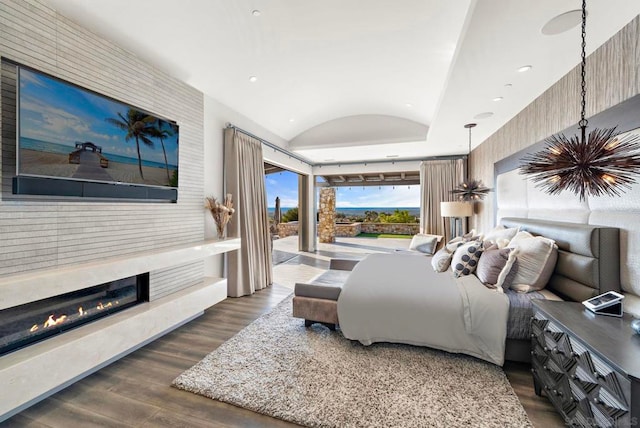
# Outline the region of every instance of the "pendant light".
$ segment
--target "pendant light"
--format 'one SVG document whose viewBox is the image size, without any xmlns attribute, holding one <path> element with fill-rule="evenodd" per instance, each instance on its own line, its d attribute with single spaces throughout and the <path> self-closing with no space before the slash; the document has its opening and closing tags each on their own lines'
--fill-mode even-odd
<svg viewBox="0 0 640 428">
<path fill-rule="evenodd" d="M 471 151 L 471 129 L 478 125 L 475 123 L 469 123 L 464 125 L 465 128 L 469 130 L 469 146 L 466 166 L 465 181 L 459 184 L 457 188 L 451 191 L 452 194 L 457 196 L 457 200 L 468 202 L 482 200 L 492 189 L 488 188 L 483 185 L 482 181 L 473 179 L 469 179 L 469 158 Z"/>
<path fill-rule="evenodd" d="M 582 202 L 588 196 L 620 196 L 624 188 L 629 189 L 635 181 L 634 176 L 640 173 L 640 136 L 634 135 L 620 136 L 615 127 L 602 129 L 595 128 L 587 135 L 588 122 L 585 115 L 586 105 L 586 0 L 582 0 L 581 86 L 581 117 L 579 124 L 580 134 L 568 137 L 563 134 L 557 134 L 545 140 L 546 146 L 544 150 L 526 156 L 521 160 L 525 163 L 520 167 L 520 173 L 528 176 L 546 193 L 557 194 L 564 190 L 568 190 L 579 196 Z"/>
</svg>

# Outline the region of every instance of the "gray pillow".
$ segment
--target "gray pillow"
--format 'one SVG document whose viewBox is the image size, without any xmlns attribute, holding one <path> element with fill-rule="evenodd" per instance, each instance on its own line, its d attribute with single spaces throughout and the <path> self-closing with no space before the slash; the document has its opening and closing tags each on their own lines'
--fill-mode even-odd
<svg viewBox="0 0 640 428">
<path fill-rule="evenodd" d="M 434 254 L 431 261 L 434 271 L 439 272 L 445 272 L 449 267 L 453 254 L 454 253 L 448 252 L 446 248 L 442 248 Z"/>
<path fill-rule="evenodd" d="M 516 274 L 512 269 L 515 259 L 516 251 L 511 248 L 506 248 L 500 249 L 496 248 L 485 249 L 479 259 L 476 271 L 476 275 L 480 280 L 484 284 L 490 288 L 508 288 L 512 279 L 510 274 Z"/>
<path fill-rule="evenodd" d="M 413 236 L 413 237 L 409 247 L 410 250 L 414 250 L 430 255 L 434 254 L 439 241 L 441 237 L 434 235 L 421 234 L 417 234 Z"/>
<path fill-rule="evenodd" d="M 465 243 L 456 249 L 451 261 L 451 267 L 455 277 L 465 276 L 473 273 L 476 269 L 479 260 L 483 250 L 481 241 L 472 241 Z"/>
</svg>

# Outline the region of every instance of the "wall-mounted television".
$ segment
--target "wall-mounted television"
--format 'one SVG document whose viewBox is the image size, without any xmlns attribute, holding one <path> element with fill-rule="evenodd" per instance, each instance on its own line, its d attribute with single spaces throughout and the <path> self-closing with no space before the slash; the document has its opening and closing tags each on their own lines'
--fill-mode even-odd
<svg viewBox="0 0 640 428">
<path fill-rule="evenodd" d="M 38 71 L 18 65 L 17 96 L 17 175 L 14 179 L 14 193 L 65 196 L 98 197 L 176 200 L 178 183 L 179 127 L 175 122 Z"/>
</svg>

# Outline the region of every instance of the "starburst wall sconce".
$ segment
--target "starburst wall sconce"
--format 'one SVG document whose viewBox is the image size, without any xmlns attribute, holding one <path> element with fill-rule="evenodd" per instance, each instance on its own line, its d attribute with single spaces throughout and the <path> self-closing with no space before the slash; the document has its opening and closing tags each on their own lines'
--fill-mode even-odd
<svg viewBox="0 0 640 428">
<path fill-rule="evenodd" d="M 545 140 L 546 146 L 544 150 L 525 156 L 520 170 L 520 174 L 529 175 L 539 188 L 550 194 L 557 194 L 564 190 L 568 190 L 579 196 L 583 202 L 587 196 L 619 196 L 624 192 L 623 188 L 629 189 L 635 182 L 635 176 L 640 174 L 640 137 L 636 135 L 620 136 L 615 127 L 602 129 L 595 128 L 587 135 L 588 122 L 585 117 L 586 95 L 586 42 L 586 0 L 582 0 L 581 97 L 581 118 L 579 122 L 580 134 L 568 137 L 563 134 L 555 135 Z"/>
</svg>

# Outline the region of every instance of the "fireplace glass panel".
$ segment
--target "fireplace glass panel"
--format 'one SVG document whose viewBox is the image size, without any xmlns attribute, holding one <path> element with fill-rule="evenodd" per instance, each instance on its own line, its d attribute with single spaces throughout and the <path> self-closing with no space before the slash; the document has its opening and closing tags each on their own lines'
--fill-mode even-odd
<svg viewBox="0 0 640 428">
<path fill-rule="evenodd" d="M 106 283 L 80 290 L 2 310 L 0 310 L 0 355 L 10 352 L 35 342 L 125 309 L 144 301 L 148 300 L 148 273 Z"/>
</svg>

